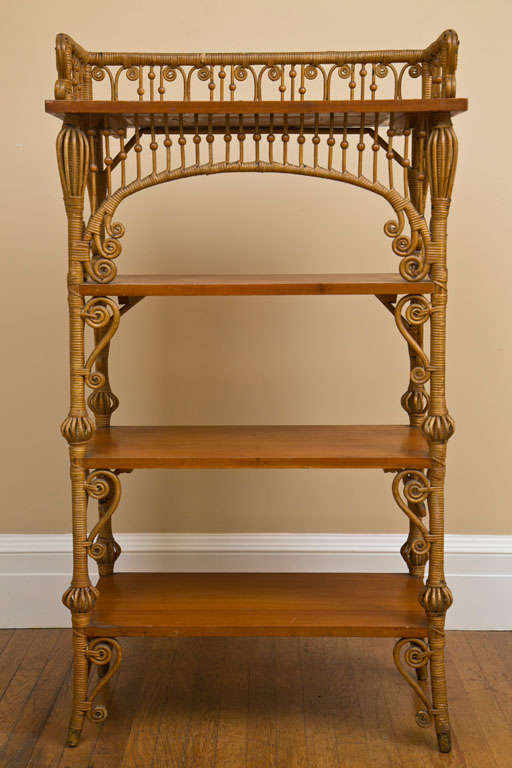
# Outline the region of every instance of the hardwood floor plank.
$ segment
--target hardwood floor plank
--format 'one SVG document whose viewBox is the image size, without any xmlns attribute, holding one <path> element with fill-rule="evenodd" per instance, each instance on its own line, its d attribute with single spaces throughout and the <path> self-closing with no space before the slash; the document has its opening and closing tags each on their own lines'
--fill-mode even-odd
<svg viewBox="0 0 512 768">
<path fill-rule="evenodd" d="M 508 643 L 511 633 L 500 631 L 481 631 L 477 633 L 463 633 L 477 658 L 482 654 L 480 664 L 482 675 L 495 697 L 496 704 L 502 713 L 508 725 L 508 730 L 512 729 L 512 679 L 510 673 L 510 664 L 512 647 Z"/>
<path fill-rule="evenodd" d="M 146 656 L 146 675 L 139 695 L 138 706 L 138 713 L 134 719 L 123 757 L 120 756 L 119 768 L 151 768 L 156 742 L 158 736 L 161 716 L 161 701 L 169 684 L 169 673 L 176 646 L 176 639 L 167 639 L 146 640 L 147 647 Z"/>
<path fill-rule="evenodd" d="M 58 643 L 59 631 L 55 630 L 22 630 L 19 643 L 13 643 L 12 670 L 5 670 L 10 678 L 0 702 L 0 760 L 2 760 L 11 733 L 15 728 L 27 702 L 34 693 L 35 687 L 48 660 Z"/>
<path fill-rule="evenodd" d="M 255 638 L 250 646 L 249 669 L 249 699 L 246 768 L 276 768 L 277 746 L 277 726 L 275 714 L 276 674 L 276 651 L 279 641 L 275 638 Z"/>
<path fill-rule="evenodd" d="M 184 768 L 211 768 L 215 765 L 219 715 L 221 682 L 228 659 L 226 655 L 226 641 L 221 638 L 197 638 L 195 643 L 197 663 L 191 703 L 191 714 L 184 754 Z"/>
<path fill-rule="evenodd" d="M 361 726 L 365 737 L 366 745 L 365 768 L 410 768 L 401 760 L 399 747 L 395 742 L 391 714 L 388 699 L 385 694 L 385 687 L 391 674 L 390 669 L 393 663 L 390 655 L 393 642 L 387 640 L 382 642 L 382 646 L 367 639 L 353 643 L 353 659 L 357 675 L 357 684 L 353 692 L 354 699 L 358 701 L 361 715 Z"/>
<path fill-rule="evenodd" d="M 49 630 L 49 637 L 54 639 L 46 662 L 25 704 L 0 758 L 0 768 L 26 768 L 39 735 L 43 729 L 49 713 L 61 688 L 65 677 L 68 673 L 70 664 L 69 641 L 69 633 L 65 630 Z"/>
<path fill-rule="evenodd" d="M 354 692 L 357 687 L 359 676 L 359 671 L 355 665 L 354 652 L 360 640 L 352 638 L 348 638 L 339 644 L 338 657 L 333 660 L 339 670 L 339 696 L 340 716 L 335 720 L 334 725 L 336 736 L 337 753 L 339 756 L 341 768 L 366 768 L 367 762 L 367 746 L 362 725 L 360 708 L 354 696 Z M 343 666 L 338 662 L 343 659 Z M 336 673 L 332 673 L 333 678 Z"/>
<path fill-rule="evenodd" d="M 486 768 L 499 768 L 489 748 L 487 737 L 483 729 L 473 702 L 468 694 L 472 683 L 466 678 L 466 663 L 463 657 L 464 652 L 463 633 L 457 632 L 450 632 L 448 636 L 447 650 L 448 682 L 448 698 L 450 709 L 451 722 L 457 745 L 465 761 L 466 768 L 475 768 L 480 765 Z"/>
<path fill-rule="evenodd" d="M 0 703 L 12 679 L 15 675 L 27 654 L 29 653 L 31 648 L 39 639 L 43 630 L 18 629 L 10 636 L 4 649 L 5 653 L 0 656 Z"/>
<path fill-rule="evenodd" d="M 168 685 L 162 700 L 162 714 L 153 757 L 153 768 L 159 768 L 163 765 L 167 768 L 183 768 L 185 757 L 185 750 L 190 725 L 194 683 L 196 675 L 196 669 L 198 661 L 196 653 L 196 646 L 193 641 L 177 638 L 173 666 L 169 674 Z"/>
<path fill-rule="evenodd" d="M 304 672 L 304 700 L 307 762 L 317 768 L 331 768 L 332 764 L 347 766 L 343 745 L 338 752 L 338 734 L 339 724 L 346 715 L 346 701 L 343 695 L 342 680 L 346 672 L 346 658 L 342 650 L 347 646 L 342 640 L 328 638 L 304 639 L 302 645 L 302 665 Z"/>
<path fill-rule="evenodd" d="M 231 638 L 226 641 L 226 649 L 229 662 L 223 676 L 220 701 L 215 768 L 245 768 L 246 762 L 248 727 L 249 679 L 249 669 L 250 647 L 255 641 L 250 638 Z"/>
<path fill-rule="evenodd" d="M 0 656 L 2 655 L 5 649 L 6 649 L 13 638 L 15 633 L 22 630 L 10 629 L 2 629 L 0 632 Z M 1 696 L 1 690 L 0 693 Z"/>
<path fill-rule="evenodd" d="M 63 748 L 71 698 L 69 630 L 20 630 L 10 634 L 0 655 L 0 674 L 4 682 L 4 694 L 0 702 L 1 768 L 389 768 L 509 768 L 512 764 L 512 685 L 509 674 L 509 655 L 512 648 L 512 633 L 484 632 L 448 632 L 448 690 L 453 732 L 453 749 L 451 755 L 438 755 L 434 729 L 419 730 L 414 722 L 413 695 L 392 664 L 392 640 L 347 638 L 185 638 L 177 640 L 134 638 L 123 640 L 124 660 L 107 693 L 109 717 L 104 725 L 86 723 L 79 748 Z"/>
<path fill-rule="evenodd" d="M 276 764 L 278 768 L 307 768 L 306 732 L 304 710 L 304 673 L 302 662 L 301 645 L 303 641 L 299 638 L 286 638 L 277 644 L 276 653 L 276 686 L 275 715 L 277 723 L 277 743 Z"/>
<path fill-rule="evenodd" d="M 71 634 L 69 630 L 67 643 L 68 649 L 68 669 L 46 720 L 37 740 L 28 764 L 26 768 L 58 768 L 65 750 L 65 740 L 69 721 L 72 692 L 72 653 Z M 89 744 L 87 749 L 91 749 Z"/>
<path fill-rule="evenodd" d="M 489 661 L 483 654 L 483 643 L 479 637 L 469 638 L 462 636 L 459 641 L 461 650 L 459 664 L 464 670 L 465 688 L 470 701 L 474 704 L 474 708 L 488 744 L 489 753 L 493 755 L 496 765 L 500 768 L 509 768 L 512 758 L 512 735 L 511 722 L 501 710 L 499 698 L 496 691 L 483 667 L 489 665 Z"/>
</svg>

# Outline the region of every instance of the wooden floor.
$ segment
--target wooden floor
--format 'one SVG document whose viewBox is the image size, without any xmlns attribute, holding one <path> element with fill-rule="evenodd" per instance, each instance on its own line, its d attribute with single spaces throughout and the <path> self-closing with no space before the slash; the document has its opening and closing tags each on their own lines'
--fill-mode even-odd
<svg viewBox="0 0 512 768">
<path fill-rule="evenodd" d="M 512 764 L 512 633 L 474 632 L 448 632 L 449 691 L 455 740 L 452 755 L 437 754 L 433 729 L 418 729 L 413 720 L 412 694 L 392 664 L 392 639 L 314 638 L 183 638 L 179 639 L 123 638 L 124 661 L 105 699 L 111 715 L 102 726 L 86 723 L 81 745 L 75 750 L 63 748 L 70 703 L 71 659 L 69 630 L 0 630 L 0 768 L 244 768 L 354 768 L 460 766 L 466 768 L 510 768 Z"/>
</svg>

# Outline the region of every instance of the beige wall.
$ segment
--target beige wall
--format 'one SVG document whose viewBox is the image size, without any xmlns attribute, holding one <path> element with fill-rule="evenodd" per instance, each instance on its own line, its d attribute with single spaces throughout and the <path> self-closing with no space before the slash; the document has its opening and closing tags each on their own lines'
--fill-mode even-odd
<svg viewBox="0 0 512 768">
<path fill-rule="evenodd" d="M 472 111 L 455 122 L 462 147 L 450 228 L 450 267 L 448 401 L 459 427 L 449 449 L 447 531 L 455 533 L 511 533 L 511 381 L 510 132 L 509 65 L 511 6 L 506 1 L 352 2 L 241 3 L 230 0 L 188 3 L 124 1 L 120 3 L 18 2 L 3 0 L 2 98 L 6 108 L 2 121 L 2 313 L 4 374 L 0 377 L 3 431 L 1 532 L 61 532 L 70 530 L 66 446 L 57 429 L 67 409 L 66 228 L 53 148 L 59 122 L 43 113 L 43 99 L 51 96 L 55 77 L 53 43 L 56 32 L 66 31 L 91 50 L 234 50 L 422 47 L 451 25 L 462 38 L 457 94 L 470 97 Z M 405 420 L 398 401 L 407 384 L 408 362 L 405 345 L 384 308 L 373 297 L 148 298 L 125 317 L 112 352 L 112 385 L 122 400 L 116 423 L 395 423 Z M 395 269 L 397 261 L 381 228 L 391 212 L 383 201 L 360 190 L 313 179 L 242 174 L 190 180 L 149 190 L 122 205 L 119 216 L 126 226 L 122 271 L 228 272 L 383 271 Z M 142 471 L 123 477 L 124 499 L 115 524 L 121 531 L 259 531 L 380 532 L 405 530 L 405 520 L 390 498 L 390 476 L 376 471 Z"/>
</svg>

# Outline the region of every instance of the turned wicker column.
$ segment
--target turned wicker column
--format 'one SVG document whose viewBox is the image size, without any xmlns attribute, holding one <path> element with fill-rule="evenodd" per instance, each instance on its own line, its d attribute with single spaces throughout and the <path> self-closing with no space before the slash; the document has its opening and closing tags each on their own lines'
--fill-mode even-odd
<svg viewBox="0 0 512 768">
<path fill-rule="evenodd" d="M 88 571 L 87 536 L 87 512 L 86 471 L 76 463 L 85 453 L 87 443 L 95 429 L 86 409 L 84 371 L 84 326 L 83 311 L 84 301 L 77 289 L 83 278 L 82 264 L 83 258 L 88 256 L 88 248 L 82 242 L 84 196 L 89 164 L 89 151 L 87 138 L 82 130 L 74 124 L 64 125 L 57 139 L 57 154 L 68 224 L 68 246 L 69 256 L 68 289 L 70 333 L 70 410 L 60 429 L 69 444 L 72 493 L 73 547 L 73 576 L 71 585 L 63 595 L 63 604 L 71 610 L 73 629 L 73 704 L 68 736 L 68 745 L 76 744 L 80 735 L 86 711 L 87 689 L 88 683 L 87 638 L 84 630 L 89 622 L 89 616 L 98 592 L 91 584 Z"/>
<path fill-rule="evenodd" d="M 444 627 L 446 611 L 453 602 L 452 594 L 445 581 L 444 570 L 444 488 L 446 469 L 446 444 L 454 431 L 454 422 L 447 410 L 445 392 L 446 309 L 447 299 L 447 274 L 446 257 L 447 221 L 457 161 L 457 140 L 449 118 L 443 115 L 432 117 L 432 125 L 427 148 L 427 157 L 432 203 L 432 214 L 430 226 L 432 237 L 429 258 L 431 265 L 431 276 L 435 286 L 432 299 L 431 342 L 431 363 L 432 367 L 430 405 L 428 413 L 422 425 L 423 431 L 429 441 L 433 464 L 428 474 L 432 489 L 429 499 L 431 546 L 427 583 L 420 599 L 429 619 L 429 643 L 432 655 L 430 660 L 433 704 L 440 751 L 445 752 L 450 751 L 450 732 L 446 688 L 444 651 L 445 641 Z"/>
</svg>

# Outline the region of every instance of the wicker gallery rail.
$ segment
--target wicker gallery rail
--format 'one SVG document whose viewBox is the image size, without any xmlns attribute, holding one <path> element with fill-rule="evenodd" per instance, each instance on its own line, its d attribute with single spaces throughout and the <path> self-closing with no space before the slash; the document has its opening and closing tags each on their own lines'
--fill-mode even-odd
<svg viewBox="0 0 512 768">
<path fill-rule="evenodd" d="M 457 143 L 451 117 L 467 109 L 467 101 L 455 96 L 458 38 L 450 29 L 425 49 L 353 52 L 165 54 L 88 52 L 66 35 L 58 34 L 55 100 L 46 102 L 46 110 L 64 121 L 57 139 L 57 158 L 68 222 L 70 350 L 70 410 L 61 430 L 69 444 L 73 519 L 73 578 L 62 599 L 73 615 L 74 687 L 68 745 L 77 745 L 85 718 L 101 722 L 108 713 L 96 698 L 120 665 L 123 651 L 117 638 L 128 635 L 317 635 L 398 637 L 393 654 L 398 669 L 415 693 L 418 725 L 435 725 L 440 751 L 450 751 L 450 731 L 445 676 L 445 615 L 453 599 L 444 577 L 444 489 L 447 442 L 455 428 L 445 402 L 445 328 L 447 293 L 446 241 L 447 223 L 457 158 Z M 284 295 L 373 295 L 392 315 L 411 357 L 409 383 L 401 401 L 409 423 L 396 426 L 211 426 L 111 427 L 111 416 L 119 404 L 109 381 L 109 348 L 123 315 L 145 296 Z M 120 474 L 135 468 L 268 467 L 379 468 L 393 473 L 392 494 L 409 522 L 409 535 L 401 549 L 409 574 L 239 574 L 113 573 L 120 549 L 112 534 L 112 518 L 121 498 Z M 148 187 L 188 177 L 233 172 L 288 173 L 348 183 L 382 196 L 393 210 L 383 229 L 398 260 L 398 272 L 371 274 L 243 275 L 118 275 L 124 227 L 116 218 L 123 199 Z M 88 532 L 87 507 L 89 498 L 98 500 L 98 521 Z M 101 578 L 94 587 L 89 574 L 88 557 L 96 560 Z M 91 351 L 86 354 L 86 328 L 94 330 Z M 90 680 L 93 665 L 99 677 Z"/>
</svg>

